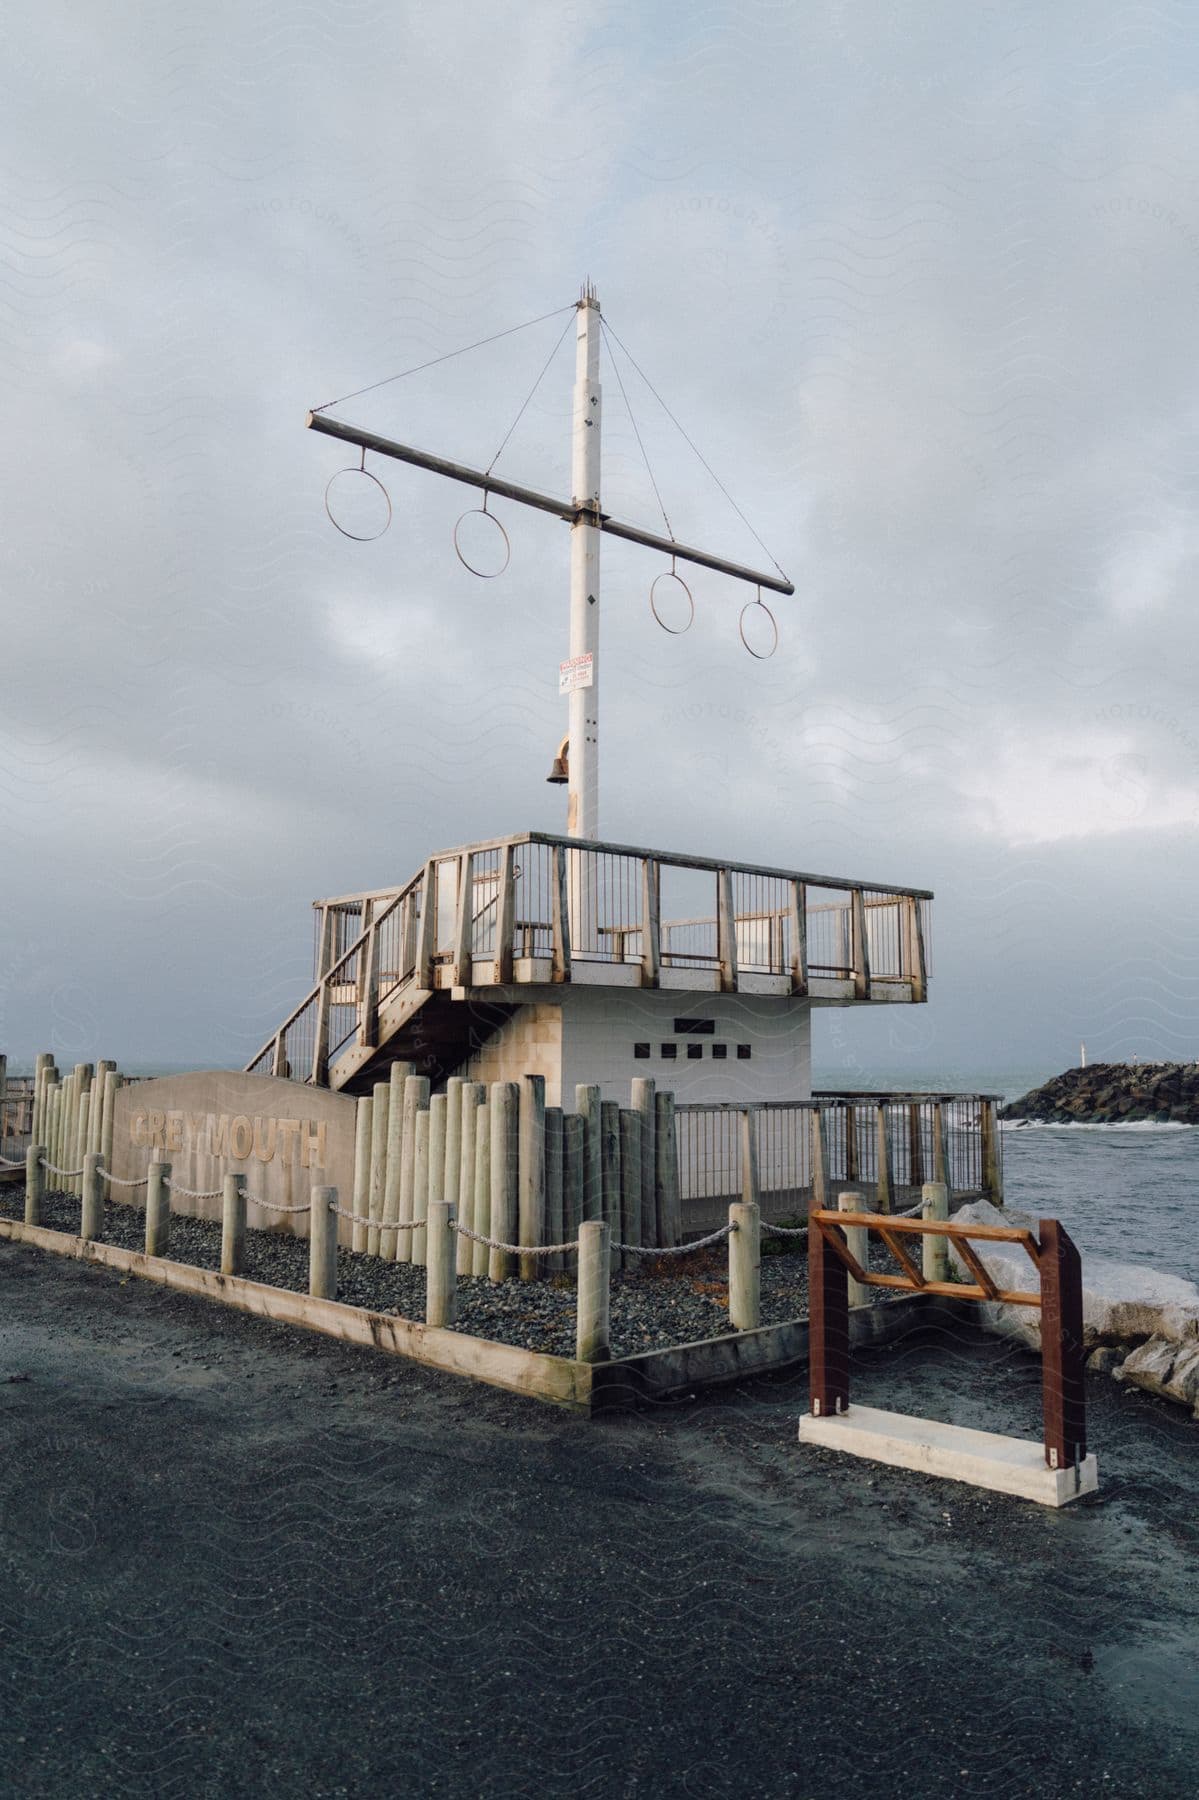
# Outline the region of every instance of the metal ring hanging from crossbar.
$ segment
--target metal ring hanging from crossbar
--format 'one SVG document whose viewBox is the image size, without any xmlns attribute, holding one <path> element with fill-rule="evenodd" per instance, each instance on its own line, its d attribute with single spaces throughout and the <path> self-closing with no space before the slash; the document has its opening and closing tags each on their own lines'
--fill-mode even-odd
<svg viewBox="0 0 1199 1800">
<path fill-rule="evenodd" d="M 683 635 L 690 629 L 695 617 L 695 604 L 690 586 L 677 574 L 676 557 L 671 557 L 671 570 L 662 572 L 654 579 L 650 589 L 650 605 L 653 616 L 660 628 L 672 635 Z M 668 579 L 677 583 L 685 595 L 689 611 L 686 625 L 672 626 L 665 621 L 659 612 L 655 597 L 655 592 L 660 582 Z"/>
<path fill-rule="evenodd" d="M 742 609 L 739 619 L 739 635 L 743 646 L 751 656 L 758 660 L 769 660 L 776 652 L 779 642 L 779 633 L 776 620 L 761 596 L 761 591 L 759 587 L 755 601 L 747 603 Z M 746 614 L 756 609 L 760 607 L 771 625 L 772 641 L 769 650 L 756 650 L 748 640 L 745 627 Z"/>
<path fill-rule="evenodd" d="M 368 542 L 381 537 L 389 528 L 392 521 L 392 504 L 387 490 L 379 478 L 365 469 L 365 446 L 363 446 L 359 468 L 355 470 L 352 466 L 336 471 L 327 484 L 324 497 L 325 510 L 330 521 L 341 534 L 355 541 Z M 386 508 L 386 517 L 379 530 L 366 533 L 355 532 L 340 523 L 333 511 L 330 498 L 334 483 L 347 474 L 359 474 L 376 487 L 382 495 Z"/>
<path fill-rule="evenodd" d="M 469 509 L 460 516 L 455 525 L 453 533 L 453 547 L 460 562 L 469 572 L 482 579 L 493 579 L 504 573 L 510 561 L 511 547 L 508 535 L 500 520 L 489 512 L 489 494 L 485 491 L 483 508 Z M 463 552 L 459 539 L 459 532 L 466 518 L 474 516 L 482 516 L 488 519 L 500 534 L 503 546 L 503 560 L 498 568 L 490 570 L 476 567 Z"/>
</svg>

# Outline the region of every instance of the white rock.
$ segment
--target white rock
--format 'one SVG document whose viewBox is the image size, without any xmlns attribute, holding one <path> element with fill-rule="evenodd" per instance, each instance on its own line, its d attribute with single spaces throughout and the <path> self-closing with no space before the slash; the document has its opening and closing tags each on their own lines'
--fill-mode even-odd
<svg viewBox="0 0 1199 1800">
<path fill-rule="evenodd" d="M 1195 1416 L 1199 1418 L 1199 1344 L 1181 1344 L 1156 1336 L 1132 1351 L 1115 1372 L 1115 1378 L 1192 1407 Z"/>
<path fill-rule="evenodd" d="M 1172 1274 L 1083 1252 L 1082 1257 L 1084 1332 L 1085 1341 L 1160 1338 L 1174 1345 L 1194 1342 L 1199 1348 L 1199 1286 Z M 974 1242 L 971 1247 L 1000 1287 L 1029 1291 L 1039 1288 L 1039 1276 L 1029 1256 L 1017 1245 Z M 987 1302 L 978 1309 L 987 1327 L 1040 1347 L 1040 1310 Z M 963 1207 L 953 1214 L 954 1221 L 1037 1229 L 1037 1221 L 1026 1214 L 997 1209 L 984 1200 Z M 951 1239 L 950 1256 L 952 1269 L 965 1280 L 973 1279 Z"/>
</svg>

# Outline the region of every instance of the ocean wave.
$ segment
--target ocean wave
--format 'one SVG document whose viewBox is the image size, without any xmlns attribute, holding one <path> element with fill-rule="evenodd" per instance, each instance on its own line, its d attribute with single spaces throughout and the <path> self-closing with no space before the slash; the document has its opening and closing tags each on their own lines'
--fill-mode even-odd
<svg viewBox="0 0 1199 1800">
<path fill-rule="evenodd" d="M 1185 1132 L 1197 1129 L 1194 1124 L 1181 1121 L 1138 1120 L 1134 1121 L 1081 1121 L 1059 1122 L 1035 1120 L 1000 1120 L 1000 1128 L 1002 1132 L 1034 1130 L 1055 1131 L 1106 1131 L 1151 1133 L 1156 1132 Z"/>
</svg>

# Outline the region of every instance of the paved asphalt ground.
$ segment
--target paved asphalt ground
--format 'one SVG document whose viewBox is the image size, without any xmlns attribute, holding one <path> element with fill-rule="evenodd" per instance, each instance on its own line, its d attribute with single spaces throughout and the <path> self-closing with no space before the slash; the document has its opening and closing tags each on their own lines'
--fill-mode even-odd
<svg viewBox="0 0 1199 1800">
<path fill-rule="evenodd" d="M 27 1796 L 921 1796 L 1194 1796 L 1199 1766 L 1199 1428 L 1181 1413 L 1097 1379 L 1089 1392 L 1102 1495 L 1058 1513 L 797 1446 L 803 1381 L 774 1382 L 599 1424 L 7 1243 L 0 1246 L 0 1794 Z M 1035 1435 L 1040 1411 L 1037 1361 L 996 1342 L 959 1335 L 952 1341 L 913 1340 L 856 1364 L 855 1392 L 862 1400 Z"/>
</svg>

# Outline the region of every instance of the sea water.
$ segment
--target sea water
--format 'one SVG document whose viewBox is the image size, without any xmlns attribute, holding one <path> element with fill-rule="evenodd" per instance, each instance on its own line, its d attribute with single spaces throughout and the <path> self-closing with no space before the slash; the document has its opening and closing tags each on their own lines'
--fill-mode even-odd
<svg viewBox="0 0 1199 1800">
<path fill-rule="evenodd" d="M 1081 1250 L 1169 1271 L 1199 1284 L 1199 1125 L 1138 1123 L 1115 1125 L 1005 1125 L 1001 1132 L 1006 1205 L 1033 1215 L 1059 1217 Z M 881 1077 L 856 1075 L 854 1085 L 881 1091 L 986 1092 L 1016 1099 L 1060 1070 L 913 1074 L 890 1071 Z M 812 1078 L 815 1089 L 836 1087 L 839 1078 L 833 1070 L 820 1069 Z"/>
</svg>

